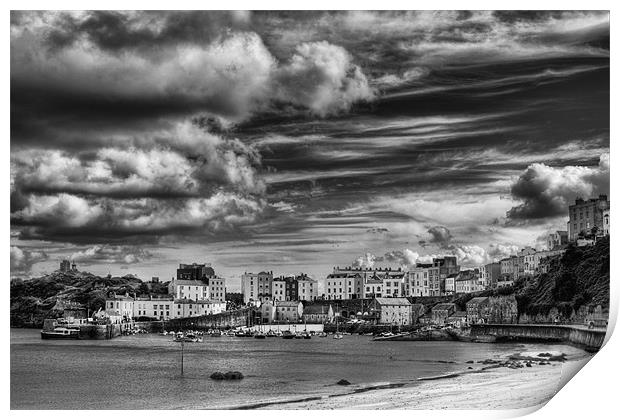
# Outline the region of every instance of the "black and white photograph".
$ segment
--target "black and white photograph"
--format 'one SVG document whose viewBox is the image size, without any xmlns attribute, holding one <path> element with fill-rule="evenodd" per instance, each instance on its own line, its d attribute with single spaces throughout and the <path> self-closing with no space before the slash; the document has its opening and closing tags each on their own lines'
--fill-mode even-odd
<svg viewBox="0 0 620 420">
<path fill-rule="evenodd" d="M 520 410 L 543 406 L 602 349 L 614 324 L 610 286 L 610 10 L 476 10 L 428 10 L 10 10 L 4 17 L 10 19 L 10 129 L 10 198 L 10 342 L 10 410 Z"/>
</svg>

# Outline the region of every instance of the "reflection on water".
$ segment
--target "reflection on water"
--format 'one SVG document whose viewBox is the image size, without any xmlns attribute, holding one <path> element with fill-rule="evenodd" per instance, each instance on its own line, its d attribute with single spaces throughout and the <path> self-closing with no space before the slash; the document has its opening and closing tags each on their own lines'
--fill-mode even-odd
<svg viewBox="0 0 620 420">
<path fill-rule="evenodd" d="M 229 337 L 205 337 L 203 343 L 186 343 L 184 349 L 184 376 L 180 375 L 180 344 L 172 342 L 170 338 L 153 334 L 124 337 L 100 341 L 42 341 L 37 330 L 11 329 L 11 409 L 192 409 L 241 406 L 276 400 L 285 400 L 332 394 L 380 384 L 409 382 L 421 377 L 440 375 L 465 369 L 465 361 L 500 357 L 527 349 L 523 344 L 480 344 L 449 342 L 374 342 L 368 336 L 347 336 L 342 340 L 315 337 L 310 340 L 284 340 L 280 338 L 257 339 Z M 209 377 L 213 371 L 241 370 L 245 377 L 242 381 L 213 381 Z M 353 384 L 350 389 L 335 384 L 343 377 Z M 536 345 L 541 349 L 552 346 Z"/>
</svg>

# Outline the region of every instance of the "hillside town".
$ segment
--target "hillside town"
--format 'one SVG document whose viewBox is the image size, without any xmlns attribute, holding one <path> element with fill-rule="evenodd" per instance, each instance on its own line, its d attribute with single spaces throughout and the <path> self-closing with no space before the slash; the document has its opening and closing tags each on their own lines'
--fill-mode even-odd
<svg viewBox="0 0 620 420">
<path fill-rule="evenodd" d="M 505 288 L 513 285 L 518 279 L 547 272 L 552 258 L 562 255 L 570 242 L 579 247 L 594 244 L 598 239 L 609 235 L 609 200 L 605 194 L 588 200 L 578 199 L 568 209 L 569 218 L 566 231 L 554 231 L 547 236 L 546 249 L 524 248 L 515 255 L 476 268 L 461 268 L 456 256 L 448 255 L 408 267 L 336 267 L 322 279 L 314 279 L 303 273 L 296 275 L 274 275 L 273 270 L 241 274 L 241 301 L 235 306 L 252 308 L 257 314 L 252 322 L 267 324 L 278 323 L 333 323 L 336 316 L 352 319 L 356 322 L 401 325 L 427 324 L 460 326 L 475 323 L 514 323 L 517 318 L 517 303 L 513 295 L 475 297 L 467 302 L 465 311 L 459 311 L 459 307 L 448 300 L 462 295 Z M 211 264 L 179 264 L 176 275 L 167 285 L 167 294 L 125 295 L 111 295 L 106 299 L 105 314 L 116 323 L 136 320 L 165 320 L 221 314 L 236 305 L 227 296 L 225 279 L 217 275 Z M 430 307 L 418 302 L 420 298 L 433 302 L 433 298 L 446 298 Z M 60 270 L 75 270 L 75 264 L 63 260 Z M 157 285 L 160 279 L 156 277 L 148 284 Z"/>
</svg>

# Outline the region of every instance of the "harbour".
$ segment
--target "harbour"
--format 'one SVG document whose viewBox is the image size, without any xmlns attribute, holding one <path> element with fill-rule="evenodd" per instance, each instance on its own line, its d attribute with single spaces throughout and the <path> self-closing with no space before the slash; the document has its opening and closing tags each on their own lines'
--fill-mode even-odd
<svg viewBox="0 0 620 420">
<path fill-rule="evenodd" d="M 31 329 L 11 329 L 11 409 L 113 409 L 117 408 L 146 409 L 272 408 L 302 399 L 328 398 L 337 400 L 350 394 L 365 393 L 367 398 L 391 387 L 418 388 L 423 382 L 419 378 L 449 375 L 459 372 L 479 371 L 481 364 L 471 365 L 467 361 L 509 357 L 513 354 L 531 351 L 560 351 L 567 354 L 569 360 L 587 360 L 590 356 L 583 350 L 560 344 L 425 342 L 375 342 L 369 336 L 346 335 L 340 340 L 316 337 L 311 340 L 287 340 L 276 338 L 262 340 L 224 336 L 203 336 L 202 343 L 184 343 L 184 374 L 180 373 L 181 345 L 168 336 L 153 334 L 120 336 L 112 340 L 40 340 L 39 331 Z M 237 381 L 216 381 L 209 378 L 216 371 L 241 371 L 244 379 Z M 504 369 L 490 374 L 511 377 L 526 369 L 540 373 L 555 368 L 551 366 L 537 366 L 518 370 Z M 447 378 L 433 383 L 440 389 L 454 379 Z M 343 378 L 352 384 L 347 386 L 336 385 Z"/>
</svg>

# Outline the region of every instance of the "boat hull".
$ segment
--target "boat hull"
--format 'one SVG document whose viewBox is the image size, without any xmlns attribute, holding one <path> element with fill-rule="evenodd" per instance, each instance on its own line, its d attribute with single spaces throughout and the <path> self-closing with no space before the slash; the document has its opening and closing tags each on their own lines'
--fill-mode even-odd
<svg viewBox="0 0 620 420">
<path fill-rule="evenodd" d="M 41 338 L 44 339 L 65 340 L 74 340 L 79 339 L 79 334 L 78 332 L 70 334 L 60 334 L 58 333 L 41 331 Z"/>
</svg>

